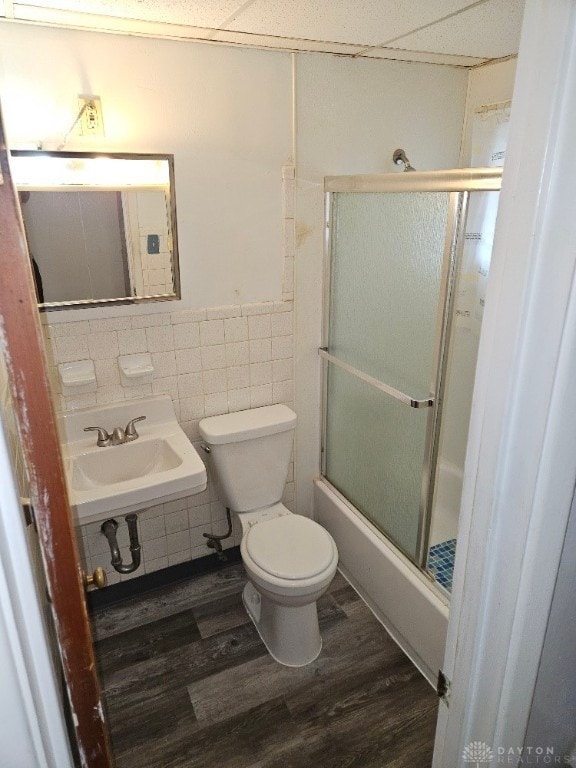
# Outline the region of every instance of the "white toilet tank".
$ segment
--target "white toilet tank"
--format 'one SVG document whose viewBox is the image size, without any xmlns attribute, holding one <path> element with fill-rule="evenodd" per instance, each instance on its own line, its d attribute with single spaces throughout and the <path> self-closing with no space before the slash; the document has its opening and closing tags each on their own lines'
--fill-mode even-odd
<svg viewBox="0 0 576 768">
<path fill-rule="evenodd" d="M 234 511 L 244 512 L 270 506 L 280 501 L 286 481 L 292 449 L 296 415 L 291 409 L 283 405 L 273 405 L 202 419 L 199 424 L 200 433 L 206 445 L 210 448 L 211 466 L 217 476 L 224 503 Z"/>
</svg>

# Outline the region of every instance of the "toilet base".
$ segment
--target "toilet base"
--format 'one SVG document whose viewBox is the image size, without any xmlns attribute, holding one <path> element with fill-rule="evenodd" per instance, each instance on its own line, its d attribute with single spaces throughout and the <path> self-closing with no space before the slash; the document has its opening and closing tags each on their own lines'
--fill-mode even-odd
<svg viewBox="0 0 576 768">
<path fill-rule="evenodd" d="M 299 667 L 307 665 L 316 659 L 320 653 L 322 644 L 319 628 L 316 601 L 302 606 L 287 606 L 276 603 L 258 592 L 252 583 L 248 581 L 243 592 L 243 603 L 261 638 L 270 654 L 278 663 L 291 667 Z"/>
</svg>

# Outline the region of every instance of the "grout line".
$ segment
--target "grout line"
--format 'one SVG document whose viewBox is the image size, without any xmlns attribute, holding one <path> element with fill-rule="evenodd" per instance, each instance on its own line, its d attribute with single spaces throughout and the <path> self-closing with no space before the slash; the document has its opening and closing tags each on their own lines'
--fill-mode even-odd
<svg viewBox="0 0 576 768">
<path fill-rule="evenodd" d="M 407 32 L 385 41 L 377 45 L 368 47 L 361 51 L 354 55 L 356 56 L 363 56 L 368 50 L 379 48 L 384 48 L 388 46 L 392 43 L 434 26 L 491 1 L 492 0 L 475 0 L 477 1 L 467 6 L 428 23 L 415 28 Z M 446 55 L 456 55 L 454 54 L 443 54 Z"/>
<path fill-rule="evenodd" d="M 220 24 L 219 24 L 217 32 L 220 31 L 226 31 L 227 26 L 245 11 L 252 5 L 257 1 L 255 0 L 247 0 L 242 4 L 229 16 Z"/>
<path fill-rule="evenodd" d="M 292 163 L 296 171 L 297 159 L 297 63 L 296 52 L 292 52 L 291 57 L 292 94 Z"/>
<path fill-rule="evenodd" d="M 464 151 L 465 141 L 468 131 L 470 120 L 469 109 L 470 105 L 472 85 L 471 84 L 471 75 L 469 71 L 468 75 L 467 88 L 464 110 L 464 119 L 462 120 L 462 124 L 460 137 L 459 160 L 459 167 L 467 167 L 469 164 L 469 158 L 466 165 L 464 165 Z"/>
</svg>

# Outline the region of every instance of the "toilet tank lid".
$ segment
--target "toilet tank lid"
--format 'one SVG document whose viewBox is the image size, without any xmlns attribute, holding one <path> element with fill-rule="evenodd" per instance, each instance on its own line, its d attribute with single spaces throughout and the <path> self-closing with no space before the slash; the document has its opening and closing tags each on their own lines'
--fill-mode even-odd
<svg viewBox="0 0 576 768">
<path fill-rule="evenodd" d="M 294 429 L 296 424 L 296 415 L 291 409 L 284 405 L 273 405 L 210 417 L 201 420 L 199 424 L 199 430 L 202 437 L 208 444 L 222 444 L 238 442 L 258 437 L 262 437 Z"/>
</svg>

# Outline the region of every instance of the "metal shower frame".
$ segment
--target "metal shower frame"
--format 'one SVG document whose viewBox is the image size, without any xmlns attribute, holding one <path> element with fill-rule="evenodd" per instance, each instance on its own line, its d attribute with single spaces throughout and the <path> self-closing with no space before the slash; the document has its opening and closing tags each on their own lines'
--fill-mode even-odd
<svg viewBox="0 0 576 768">
<path fill-rule="evenodd" d="M 426 433 L 416 551 L 416 555 L 402 550 L 386 531 L 381 531 L 399 550 L 424 571 L 427 560 L 442 411 L 455 299 L 455 289 L 463 251 L 465 223 L 470 192 L 499 191 L 501 186 L 502 168 L 471 168 L 450 170 L 373 175 L 331 176 L 324 179 L 325 205 L 324 280 L 322 345 L 318 351 L 323 362 L 322 426 L 321 447 L 321 470 L 324 478 L 329 483 L 326 473 L 327 388 L 329 363 L 335 365 L 389 396 L 413 408 L 429 408 Z M 330 354 L 328 346 L 329 340 L 331 274 L 332 252 L 332 230 L 335 194 L 342 193 L 444 192 L 450 194 L 437 319 L 432 380 L 429 397 L 419 398 L 395 389 Z"/>
</svg>

